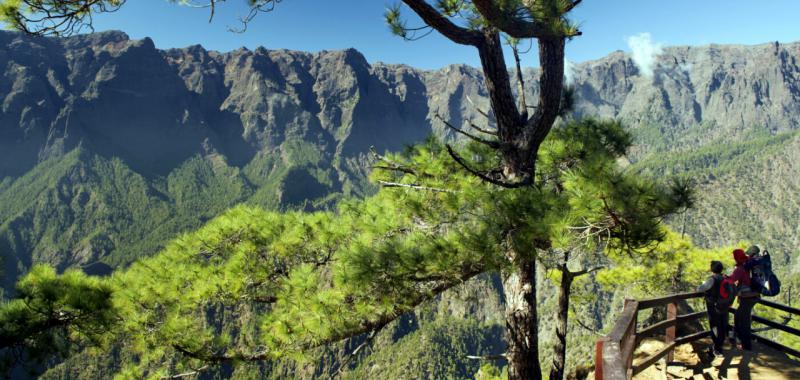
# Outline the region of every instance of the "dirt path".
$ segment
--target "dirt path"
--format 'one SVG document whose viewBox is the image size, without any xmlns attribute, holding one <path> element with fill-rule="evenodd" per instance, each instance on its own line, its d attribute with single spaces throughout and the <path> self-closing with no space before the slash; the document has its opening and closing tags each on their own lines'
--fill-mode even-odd
<svg viewBox="0 0 800 380">
<path fill-rule="evenodd" d="M 637 380 L 654 379 L 680 379 L 713 380 L 726 379 L 755 380 L 791 380 L 800 379 L 800 360 L 759 344 L 755 344 L 753 351 L 744 351 L 733 349 L 726 350 L 724 356 L 715 358 L 709 363 L 703 363 L 691 345 L 677 346 L 675 353 L 675 362 L 670 364 L 666 369 L 662 360 L 633 378 Z M 635 355 L 634 362 L 639 361 L 663 347 L 663 343 L 651 340 L 643 342 Z M 706 352 L 711 343 L 701 341 L 696 347 L 701 352 Z"/>
</svg>

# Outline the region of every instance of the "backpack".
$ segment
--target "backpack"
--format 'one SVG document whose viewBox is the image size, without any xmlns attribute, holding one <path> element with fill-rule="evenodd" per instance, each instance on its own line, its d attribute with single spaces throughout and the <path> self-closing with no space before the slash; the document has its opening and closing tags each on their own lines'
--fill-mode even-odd
<svg viewBox="0 0 800 380">
<path fill-rule="evenodd" d="M 765 296 L 775 296 L 779 294 L 781 285 L 780 281 L 771 269 L 771 258 L 768 252 L 766 250 L 762 256 L 751 259 L 752 263 L 746 266 L 750 267 L 752 284 L 753 290 L 756 291 Z"/>
<path fill-rule="evenodd" d="M 720 285 L 724 278 L 722 274 L 714 274 L 712 277 L 714 281 L 710 289 L 705 291 L 704 296 L 707 301 L 712 304 L 716 304 L 720 297 Z"/>
<path fill-rule="evenodd" d="M 717 302 L 717 309 L 723 310 L 729 308 L 733 303 L 735 298 L 738 291 L 735 282 L 732 277 L 725 275 L 720 283 L 718 293 L 719 291 L 719 298 Z"/>
</svg>

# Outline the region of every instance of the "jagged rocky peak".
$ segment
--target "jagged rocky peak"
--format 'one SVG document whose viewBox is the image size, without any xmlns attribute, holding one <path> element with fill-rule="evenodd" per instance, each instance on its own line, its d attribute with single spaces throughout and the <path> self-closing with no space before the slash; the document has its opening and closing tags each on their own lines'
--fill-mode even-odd
<svg viewBox="0 0 800 380">
<path fill-rule="evenodd" d="M 113 30 L 111 31 L 105 31 L 87 34 L 77 35 L 72 37 L 60 39 L 60 40 L 64 46 L 70 49 L 91 48 L 100 48 L 115 45 L 123 44 L 131 41 L 130 37 L 122 31 Z"/>
<path fill-rule="evenodd" d="M 78 144 L 129 160 L 132 166 L 160 173 L 193 154 L 210 149 L 243 164 L 257 152 L 268 154 L 292 139 L 310 142 L 329 156 L 360 157 L 373 145 L 381 149 L 395 149 L 432 133 L 450 134 L 435 117 L 439 115 L 455 125 L 490 123 L 477 111 L 490 109 L 481 70 L 462 64 L 431 71 L 418 70 L 404 65 L 371 64 L 355 49 L 310 53 L 286 50 L 242 49 L 224 53 L 209 51 L 198 45 L 179 49 L 157 50 L 151 39 L 131 40 L 125 33 L 111 31 L 60 39 L 33 38 L 10 32 L 0 32 L 0 102 L 0 177 L 23 173 L 42 159 L 68 150 Z M 768 44 L 752 46 L 724 45 L 664 48 L 647 71 L 627 54 L 618 51 L 598 60 L 570 65 L 568 76 L 577 89 L 578 114 L 621 118 L 633 128 L 657 127 L 658 134 L 679 136 L 704 125 L 706 138 L 723 138 L 749 128 L 764 128 L 775 132 L 800 126 L 800 67 L 800 44 Z M 535 103 L 537 69 L 525 69 L 529 103 Z"/>
</svg>

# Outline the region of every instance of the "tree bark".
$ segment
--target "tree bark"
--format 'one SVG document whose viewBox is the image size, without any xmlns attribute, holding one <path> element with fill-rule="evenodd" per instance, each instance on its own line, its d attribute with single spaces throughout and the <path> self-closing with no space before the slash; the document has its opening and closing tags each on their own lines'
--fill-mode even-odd
<svg viewBox="0 0 800 380">
<path fill-rule="evenodd" d="M 554 346 L 554 356 L 549 378 L 551 380 L 559 380 L 563 379 L 565 371 L 566 354 L 568 326 L 568 314 L 571 290 L 571 286 L 574 279 L 574 274 L 569 271 L 565 264 L 560 268 L 561 274 L 561 280 L 558 299 L 558 311 L 556 329 L 556 340 Z"/>
<path fill-rule="evenodd" d="M 498 138 L 506 144 L 512 143 L 515 137 L 520 134 L 523 124 L 516 102 L 511 89 L 511 84 L 499 34 L 497 30 L 489 28 L 483 31 L 483 40 L 478 46 L 479 55 L 492 109 L 494 112 L 497 123 Z M 512 148 L 511 144 L 505 150 Z"/>
<path fill-rule="evenodd" d="M 560 38 L 544 38 L 538 40 L 539 58 L 541 69 L 539 80 L 540 91 L 537 107 L 531 118 L 527 121 L 525 137 L 529 144 L 530 156 L 526 157 L 534 161 L 539 147 L 549 133 L 560 111 L 564 77 L 565 38 Z"/>
<path fill-rule="evenodd" d="M 539 147 L 551 129 L 559 113 L 563 86 L 564 54 L 565 38 L 543 38 L 538 41 L 541 70 L 539 81 L 540 90 L 535 112 L 527 121 L 522 115 L 528 116 L 526 110 L 518 110 L 517 102 L 512 93 L 510 80 L 498 31 L 493 29 L 485 29 L 483 41 L 477 45 L 491 104 L 497 123 L 498 137 L 501 143 L 500 152 L 504 162 L 504 176 L 508 180 L 532 183 L 535 173 L 535 164 Z"/>
<path fill-rule="evenodd" d="M 506 305 L 507 348 L 508 370 L 508 380 L 520 380 L 541 379 L 541 367 L 538 354 L 538 318 L 536 290 L 536 266 L 534 257 L 527 259 L 515 260 L 518 264 L 513 271 L 507 277 L 504 282 L 504 290 Z"/>
<path fill-rule="evenodd" d="M 498 144 L 495 148 L 502 159 L 502 179 L 491 178 L 471 168 L 450 150 L 452 157 L 472 173 L 497 185 L 520 186 L 533 186 L 535 177 L 538 149 L 552 127 L 560 110 L 564 73 L 564 50 L 566 35 L 554 32 L 543 23 L 526 21 L 503 12 L 494 1 L 472 1 L 477 10 L 491 25 L 478 30 L 462 28 L 454 24 L 425 0 L 402 0 L 423 19 L 425 23 L 456 43 L 475 46 L 478 50 L 491 106 L 496 120 Z M 513 268 L 504 281 L 504 292 L 506 300 L 506 311 L 508 374 L 508 380 L 541 379 L 542 375 L 538 346 L 538 319 L 536 285 L 536 257 L 521 256 L 511 246 L 506 253 Z M 516 38 L 538 37 L 539 57 L 541 69 L 539 80 L 539 96 L 535 111 L 529 119 L 524 103 L 521 111 L 511 89 L 511 84 L 500 38 L 500 30 Z M 569 292 L 568 284 L 565 303 L 567 311 Z M 569 10 L 581 0 L 576 0 L 569 4 Z M 566 315 L 563 330 L 565 348 L 566 320 Z M 560 368 L 563 377 L 563 362 Z"/>
</svg>

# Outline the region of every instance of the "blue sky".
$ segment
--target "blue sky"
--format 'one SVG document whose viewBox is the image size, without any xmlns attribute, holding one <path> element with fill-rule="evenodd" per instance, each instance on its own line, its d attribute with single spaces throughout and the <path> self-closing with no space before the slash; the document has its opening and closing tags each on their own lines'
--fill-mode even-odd
<svg viewBox="0 0 800 380">
<path fill-rule="evenodd" d="M 231 0 L 219 6 L 214 21 L 208 24 L 208 10 L 174 5 L 165 0 L 129 0 L 120 12 L 95 17 L 95 30 L 120 29 L 134 38 L 151 37 L 159 48 L 182 47 L 199 43 L 211 50 L 228 51 L 244 46 L 251 49 L 261 46 L 271 49 L 283 48 L 308 51 L 333 50 L 353 47 L 362 52 L 370 62 L 402 63 L 433 70 L 456 62 L 478 66 L 477 53 L 471 48 L 454 45 L 434 33 L 420 41 L 406 42 L 390 34 L 382 18 L 386 6 L 393 4 L 395 0 L 284 0 L 273 13 L 263 14 L 255 19 L 244 34 L 230 33 L 226 27 L 238 25 L 236 17 L 248 11 L 244 0 Z M 568 43 L 567 59 L 577 62 L 599 58 L 615 50 L 628 50 L 627 37 L 649 32 L 653 41 L 665 45 L 699 45 L 713 43 L 730 43 L 753 44 L 774 41 L 788 42 L 800 40 L 800 0 L 674 0 L 667 2 L 651 0 L 584 0 L 583 4 L 573 12 L 572 19 L 580 23 L 584 35 Z M 523 58 L 525 66 L 537 66 L 535 52 Z M 406 12 L 410 27 L 420 23 L 410 10 Z"/>
</svg>

